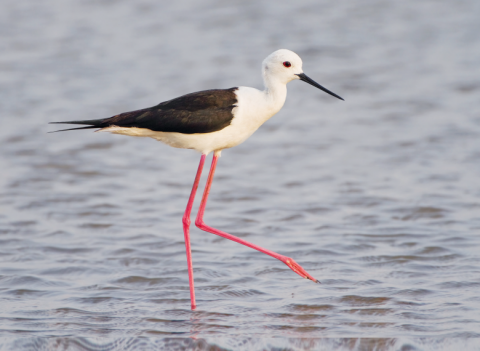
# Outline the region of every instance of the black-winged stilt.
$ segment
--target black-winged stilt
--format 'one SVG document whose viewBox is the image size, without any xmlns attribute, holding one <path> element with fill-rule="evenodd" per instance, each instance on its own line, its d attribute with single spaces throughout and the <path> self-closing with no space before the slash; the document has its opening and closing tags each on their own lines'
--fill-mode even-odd
<svg viewBox="0 0 480 351">
<path fill-rule="evenodd" d="M 302 277 L 318 282 L 291 258 L 281 255 L 204 224 L 203 218 L 206 205 L 218 159 L 222 150 L 236 146 L 246 140 L 265 122 L 278 112 L 284 104 L 287 93 L 286 84 L 292 80 L 299 79 L 310 84 L 339 99 L 343 99 L 320 85 L 305 75 L 302 69 L 302 60 L 297 54 L 289 50 L 282 49 L 274 52 L 263 61 L 262 70 L 265 89 L 261 91 L 248 87 L 209 90 L 192 93 L 164 102 L 149 108 L 119 114 L 109 118 L 90 120 L 58 122 L 51 123 L 59 123 L 86 125 L 86 127 L 67 129 L 58 131 L 97 128 L 102 131 L 133 136 L 150 137 L 177 148 L 194 149 L 202 154 L 193 186 L 183 218 L 183 225 L 188 266 L 191 303 L 192 309 L 196 308 L 189 230 L 191 211 L 206 157 L 209 153 L 214 152 L 210 170 L 198 213 L 195 222 L 196 226 L 203 230 L 250 247 L 280 260 Z"/>
</svg>

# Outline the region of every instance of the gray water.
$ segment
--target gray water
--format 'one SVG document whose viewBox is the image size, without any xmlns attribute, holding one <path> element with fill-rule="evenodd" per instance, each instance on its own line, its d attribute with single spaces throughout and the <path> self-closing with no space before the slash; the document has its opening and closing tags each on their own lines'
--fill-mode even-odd
<svg viewBox="0 0 480 351">
<path fill-rule="evenodd" d="M 270 350 L 423 350 L 480 349 L 480 1 L 432 1 L 200 1 L 30 1 L 2 0 L 0 15 L 0 349 L 63 350 L 189 349 Z M 346 99 L 345 103 L 299 81 L 291 82 L 285 107 L 241 146 L 222 152 L 206 213 L 206 223 L 294 259 L 322 284 L 302 279 L 278 260 L 193 227 L 191 233 L 198 309 L 191 312 L 181 219 L 200 156 L 193 151 L 173 149 L 153 140 L 85 131 L 48 134 L 50 121 L 100 118 L 148 106 L 193 91 L 242 85 L 261 88 L 260 64 L 267 55 L 279 48 L 292 49 L 303 58 L 305 74 Z"/>
</svg>

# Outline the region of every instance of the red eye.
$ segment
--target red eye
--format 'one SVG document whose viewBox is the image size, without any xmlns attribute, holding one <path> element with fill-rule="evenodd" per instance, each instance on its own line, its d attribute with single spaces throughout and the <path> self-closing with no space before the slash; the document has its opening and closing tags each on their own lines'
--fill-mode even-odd
<svg viewBox="0 0 480 351">
<path fill-rule="evenodd" d="M 289 61 L 285 61 L 284 63 L 283 61 L 283 65 L 288 68 L 291 67 L 291 63 Z"/>
</svg>

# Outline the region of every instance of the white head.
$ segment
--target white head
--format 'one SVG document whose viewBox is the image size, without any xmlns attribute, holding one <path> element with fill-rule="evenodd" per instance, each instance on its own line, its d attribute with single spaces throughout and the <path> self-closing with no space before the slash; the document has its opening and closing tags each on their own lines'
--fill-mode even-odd
<svg viewBox="0 0 480 351">
<path fill-rule="evenodd" d="M 295 74 L 299 74 L 303 73 L 302 66 L 302 61 L 300 57 L 295 53 L 289 50 L 285 49 L 281 49 L 276 51 L 271 54 L 263 61 L 262 66 L 262 71 L 265 78 L 269 79 L 274 78 L 282 83 L 286 84 L 291 81 L 300 78 Z"/>
<path fill-rule="evenodd" d="M 303 64 L 301 59 L 295 52 L 285 49 L 280 49 L 269 55 L 262 63 L 262 71 L 265 83 L 268 87 L 271 84 L 279 84 L 277 83 L 286 84 L 293 80 L 299 79 L 308 83 L 318 88 L 331 95 L 343 100 L 341 97 L 328 90 L 314 81 L 303 73 L 302 64 Z"/>
</svg>

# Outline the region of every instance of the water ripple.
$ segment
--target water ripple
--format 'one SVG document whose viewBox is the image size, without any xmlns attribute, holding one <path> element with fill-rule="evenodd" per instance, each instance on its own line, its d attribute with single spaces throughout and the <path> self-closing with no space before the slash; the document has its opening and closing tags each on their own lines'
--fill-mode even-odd
<svg viewBox="0 0 480 351">
<path fill-rule="evenodd" d="M 242 6 L 215 1 L 156 2 L 152 1 L 28 2 L 4 0 L 0 27 L 8 31 L 1 44 L 0 89 L 2 93 L 0 142 L 0 294 L 2 310 L 0 322 L 0 351 L 9 350 L 428 350 L 477 349 L 480 326 L 480 216 L 480 166 L 479 67 L 479 1 L 445 2 L 425 1 L 377 2 L 244 2 Z M 307 74 L 346 98 L 344 104 L 306 85 L 292 81 L 284 109 L 257 131 L 247 142 L 221 155 L 205 216 L 205 222 L 265 248 L 293 258 L 321 282 L 317 285 L 298 276 L 280 261 L 217 236 L 190 228 L 198 309 L 191 309 L 181 220 L 200 155 L 167 147 L 152 140 L 84 131 L 47 134 L 49 121 L 99 118 L 152 105 L 192 91 L 238 85 L 260 86 L 259 65 L 265 55 L 280 47 L 290 47 L 301 54 Z"/>
</svg>

